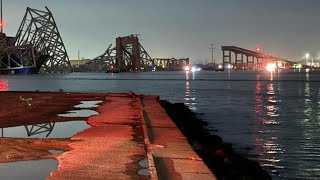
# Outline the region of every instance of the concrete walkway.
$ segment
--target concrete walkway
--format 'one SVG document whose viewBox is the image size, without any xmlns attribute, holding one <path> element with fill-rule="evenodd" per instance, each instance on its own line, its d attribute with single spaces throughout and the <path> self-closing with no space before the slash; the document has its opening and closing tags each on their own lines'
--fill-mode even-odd
<svg viewBox="0 0 320 180">
<path fill-rule="evenodd" d="M 58 171 L 52 172 L 48 179 L 150 179 L 216 179 L 201 159 L 192 149 L 185 138 L 160 105 L 156 96 L 136 96 L 128 94 L 109 94 L 105 96 L 105 101 L 98 108 L 99 115 L 90 117 L 87 121 L 92 127 L 74 135 L 71 139 L 75 141 L 70 144 L 72 150 L 68 151 L 57 157 L 59 164 Z M 149 167 L 145 167 L 142 160 L 147 160 Z"/>
<path fill-rule="evenodd" d="M 203 180 L 210 179 L 216 179 L 216 178 L 207 167 L 202 160 L 193 150 L 183 135 L 166 113 L 159 103 L 156 96 L 145 96 L 141 98 L 143 113 L 143 118 L 145 123 L 144 128 L 146 133 L 145 140 L 147 146 L 148 152 L 153 158 L 158 179 L 199 179 Z"/>
</svg>

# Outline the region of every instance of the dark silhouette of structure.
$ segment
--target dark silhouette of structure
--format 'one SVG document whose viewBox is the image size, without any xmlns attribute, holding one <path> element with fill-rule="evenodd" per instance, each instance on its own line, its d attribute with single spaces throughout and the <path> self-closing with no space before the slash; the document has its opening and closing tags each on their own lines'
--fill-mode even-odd
<svg viewBox="0 0 320 180">
<path fill-rule="evenodd" d="M 260 51 L 254 51 L 234 46 L 222 46 L 223 56 L 223 67 L 226 67 L 227 64 L 232 64 L 235 70 L 236 69 L 240 70 L 253 69 L 260 69 L 265 68 L 265 66 L 269 63 L 281 64 L 282 68 L 293 66 L 294 62 L 281 58 L 261 53 Z"/>
<path fill-rule="evenodd" d="M 64 72 L 68 72 L 71 68 L 68 56 L 63 42 L 55 22 L 52 14 L 49 9 L 45 7 L 46 11 L 33 9 L 28 7 L 15 37 L 8 37 L 3 33 L 0 34 L 0 72 L 7 74 L 32 74 L 40 72 L 38 71 L 51 73 Z"/>
<path fill-rule="evenodd" d="M 173 58 L 169 59 L 163 58 L 152 59 L 148 53 L 140 43 L 137 35 L 128 35 L 130 36 L 120 37 L 116 38 L 116 46 L 112 48 L 112 43 L 103 54 L 93 59 L 89 62 L 79 67 L 79 71 L 107 72 L 117 72 L 140 71 L 163 70 L 182 70 L 184 65 L 189 64 L 189 59 L 177 59 Z"/>
</svg>

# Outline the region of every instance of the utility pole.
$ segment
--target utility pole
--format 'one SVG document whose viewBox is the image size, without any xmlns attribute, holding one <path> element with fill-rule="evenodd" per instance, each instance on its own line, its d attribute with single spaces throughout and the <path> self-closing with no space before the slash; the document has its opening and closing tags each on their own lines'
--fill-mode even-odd
<svg viewBox="0 0 320 180">
<path fill-rule="evenodd" d="M 213 44 L 209 44 L 212 46 L 208 49 L 211 49 L 212 53 L 211 55 L 212 61 L 212 68 L 214 68 L 215 61 L 214 58 L 214 53 L 215 45 Z"/>
<path fill-rule="evenodd" d="M 3 33 L 3 11 L 2 0 L 1 1 L 1 23 L 0 21 L 1 25 L 1 33 Z"/>
<path fill-rule="evenodd" d="M 80 50 L 78 50 L 78 69 L 80 66 Z"/>
</svg>

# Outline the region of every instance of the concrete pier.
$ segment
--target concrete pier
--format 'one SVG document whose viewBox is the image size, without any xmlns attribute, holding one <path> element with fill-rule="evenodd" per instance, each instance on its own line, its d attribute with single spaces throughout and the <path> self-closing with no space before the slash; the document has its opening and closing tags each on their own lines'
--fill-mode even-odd
<svg viewBox="0 0 320 180">
<path fill-rule="evenodd" d="M 21 125 L 30 124 L 30 117 L 37 123 L 49 122 L 68 121 L 77 119 L 86 120 L 91 127 L 74 135 L 69 139 L 60 139 L 65 145 L 60 148 L 66 152 L 59 155 L 45 154 L 49 148 L 47 147 L 49 139 L 45 141 L 43 148 L 36 138 L 34 141 L 38 143 L 37 148 L 33 148 L 33 143 L 23 144 L 24 149 L 32 148 L 33 152 L 15 151 L 14 154 L 20 154 L 21 159 L 7 159 L 11 156 L 0 157 L 1 162 L 37 159 L 53 158 L 58 161 L 59 165 L 57 170 L 48 175 L 48 179 L 216 179 L 215 175 L 208 169 L 201 158 L 196 154 L 183 135 L 159 104 L 157 96 L 152 96 L 138 95 L 127 93 L 111 94 L 107 93 L 99 94 L 66 93 L 62 92 L 56 93 L 34 92 L 6 92 L 0 94 L 1 101 L 8 104 L 0 109 L 0 127 L 7 127 Z M 56 116 L 71 110 L 82 101 L 87 101 L 96 100 L 102 101 L 98 107 L 88 108 L 100 114 L 87 118 L 69 118 Z M 8 139 L 1 137 L 1 147 L 5 147 Z M 59 149 L 59 139 L 54 139 L 55 149 Z M 44 154 L 40 157 L 38 156 L 39 152 Z M 25 117 L 20 114 L 29 114 Z M 11 141 L 19 140 L 24 141 L 18 138 Z M 69 147 L 65 147 L 66 141 Z M 18 142 L 15 146 L 19 146 Z"/>
</svg>

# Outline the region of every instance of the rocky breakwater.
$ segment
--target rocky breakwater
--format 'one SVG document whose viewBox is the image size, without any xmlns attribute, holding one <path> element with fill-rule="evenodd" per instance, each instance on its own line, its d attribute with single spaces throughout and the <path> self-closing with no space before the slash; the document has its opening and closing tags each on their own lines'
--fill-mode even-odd
<svg viewBox="0 0 320 180">
<path fill-rule="evenodd" d="M 236 153 L 230 144 L 227 144 L 223 142 L 221 137 L 215 135 L 211 135 L 206 127 L 207 123 L 197 118 L 195 113 L 194 113 L 186 106 L 182 103 L 173 104 L 164 100 L 160 101 L 162 107 L 166 110 L 167 113 L 176 124 L 184 135 L 186 136 L 189 142 L 200 157 L 201 156 L 206 164 L 216 176 L 220 179 L 252 179 L 267 180 L 272 179 L 270 175 L 260 166 L 258 162 L 252 161 L 241 155 Z"/>
</svg>

